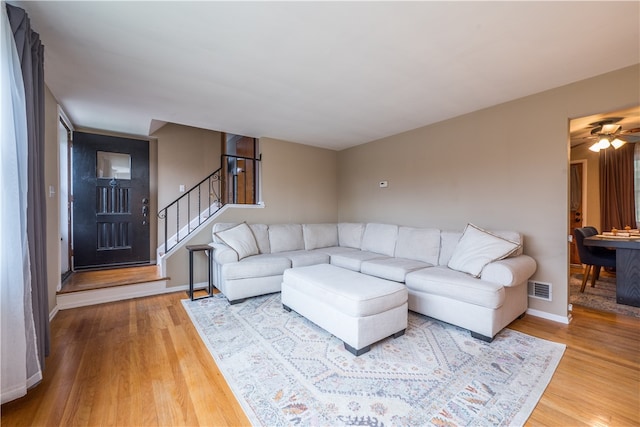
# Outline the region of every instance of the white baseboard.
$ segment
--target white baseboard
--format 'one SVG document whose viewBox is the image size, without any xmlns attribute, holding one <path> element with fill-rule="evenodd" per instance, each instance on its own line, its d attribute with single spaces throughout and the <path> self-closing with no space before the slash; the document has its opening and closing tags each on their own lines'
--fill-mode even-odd
<svg viewBox="0 0 640 427">
<path fill-rule="evenodd" d="M 139 284 L 119 286 L 107 288 L 60 294 L 57 295 L 57 305 L 55 311 L 80 307 L 135 298 L 160 294 L 177 292 L 181 291 L 186 292 L 188 289 L 188 285 L 166 287 L 166 280 L 157 281 Z M 207 287 L 207 282 L 202 282 L 194 284 L 194 289 L 203 289 Z"/>
<path fill-rule="evenodd" d="M 49 321 L 51 322 L 57 313 L 58 313 L 59 309 L 58 305 L 57 304 L 49 314 Z"/>
<path fill-rule="evenodd" d="M 560 316 L 552 314 L 542 311 L 529 308 L 526 313 L 536 317 L 538 317 L 557 322 L 565 324 L 569 324 L 570 320 L 569 316 Z"/>
</svg>

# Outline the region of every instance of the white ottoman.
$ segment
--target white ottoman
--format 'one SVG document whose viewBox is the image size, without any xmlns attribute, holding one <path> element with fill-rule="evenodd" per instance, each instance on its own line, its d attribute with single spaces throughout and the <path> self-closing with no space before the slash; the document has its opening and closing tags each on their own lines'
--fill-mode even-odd
<svg viewBox="0 0 640 427">
<path fill-rule="evenodd" d="M 386 280 L 327 264 L 309 266 L 289 269 L 284 272 L 281 293 L 282 303 L 285 310 L 289 311 L 293 310 L 329 332 L 343 341 L 346 349 L 358 356 L 370 350 L 370 345 L 389 336 L 396 338 L 403 335 L 407 326 L 408 308 L 407 300 L 408 294 L 404 284 Z"/>
</svg>

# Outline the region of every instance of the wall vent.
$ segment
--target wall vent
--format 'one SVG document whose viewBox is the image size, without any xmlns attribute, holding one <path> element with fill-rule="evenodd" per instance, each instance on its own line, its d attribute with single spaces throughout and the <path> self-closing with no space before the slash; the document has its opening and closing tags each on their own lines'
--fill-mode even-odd
<svg viewBox="0 0 640 427">
<path fill-rule="evenodd" d="M 528 296 L 549 301 L 553 300 L 552 299 L 552 288 L 550 283 L 539 282 L 530 280 L 528 283 Z"/>
</svg>

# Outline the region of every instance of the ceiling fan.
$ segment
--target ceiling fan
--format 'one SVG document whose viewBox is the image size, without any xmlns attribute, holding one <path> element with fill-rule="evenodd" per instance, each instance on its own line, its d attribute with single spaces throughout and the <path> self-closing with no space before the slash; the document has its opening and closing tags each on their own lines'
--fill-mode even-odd
<svg viewBox="0 0 640 427">
<path fill-rule="evenodd" d="M 617 149 L 628 143 L 634 143 L 640 141 L 640 128 L 624 130 L 618 122 L 624 119 L 621 117 L 612 117 L 588 124 L 591 128 L 590 135 L 585 139 L 595 140 L 595 143 L 589 147 L 589 150 L 596 152 L 611 147 Z"/>
</svg>

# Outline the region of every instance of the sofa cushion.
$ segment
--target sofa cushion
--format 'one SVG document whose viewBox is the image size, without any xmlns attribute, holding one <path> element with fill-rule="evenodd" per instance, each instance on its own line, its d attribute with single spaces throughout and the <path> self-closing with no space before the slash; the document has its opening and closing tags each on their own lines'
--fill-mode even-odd
<svg viewBox="0 0 640 427">
<path fill-rule="evenodd" d="M 306 250 L 311 250 L 319 248 L 338 246 L 338 229 L 337 224 L 303 224 L 303 235 L 305 247 Z"/>
<path fill-rule="evenodd" d="M 329 264 L 330 260 L 330 256 L 328 254 L 316 251 L 310 251 L 303 250 L 299 251 L 295 251 L 281 252 L 276 255 L 286 257 L 291 260 L 292 267 L 298 267 L 321 264 Z"/>
<path fill-rule="evenodd" d="M 456 231 L 441 231 L 440 242 L 440 252 L 438 261 L 438 265 L 446 266 L 451 258 L 459 240 L 462 235 L 462 232 Z"/>
<path fill-rule="evenodd" d="M 416 270 L 434 266 L 431 264 L 411 259 L 401 258 L 382 258 L 363 261 L 359 270 L 365 274 L 382 278 L 388 280 L 399 282 L 404 282 L 407 274 Z"/>
<path fill-rule="evenodd" d="M 253 232 L 259 249 L 259 253 L 264 254 L 268 254 L 271 252 L 269 239 L 268 226 L 265 224 L 250 224 L 249 226 Z"/>
<path fill-rule="evenodd" d="M 470 274 L 475 277 L 479 277 L 485 265 L 493 261 L 505 258 L 520 248 L 519 243 L 507 240 L 490 233 L 472 224 L 468 224 L 454 251 L 448 263 L 448 267 L 452 269 Z"/>
<path fill-rule="evenodd" d="M 304 250 L 304 243 L 301 224 L 277 224 L 275 225 L 269 225 L 269 237 L 271 253 L 277 253 L 287 251 Z"/>
<path fill-rule="evenodd" d="M 246 223 L 241 223 L 231 228 L 221 231 L 216 232 L 215 235 L 224 243 L 233 249 L 237 253 L 240 260 L 252 255 L 257 255 L 259 251 L 254 234 L 250 228 Z"/>
<path fill-rule="evenodd" d="M 395 257 L 421 261 L 433 265 L 438 264 L 438 258 L 440 250 L 440 229 L 416 228 L 400 226 L 398 230 L 398 234 L 395 251 Z"/>
<path fill-rule="evenodd" d="M 337 246 L 332 247 L 320 248 L 312 250 L 312 252 L 318 252 L 326 254 L 330 256 L 347 252 L 359 252 L 359 249 L 347 247 Z"/>
<path fill-rule="evenodd" d="M 377 253 L 365 251 L 350 251 L 346 252 L 331 255 L 330 264 L 358 272 L 360 271 L 362 262 L 368 260 L 384 258 L 389 258 L 385 256 Z"/>
<path fill-rule="evenodd" d="M 364 230 L 364 224 L 360 223 L 338 223 L 339 246 L 360 249 L 362 242 L 362 237 Z"/>
<path fill-rule="evenodd" d="M 405 281 L 410 293 L 414 291 L 427 293 L 441 296 L 493 309 L 499 308 L 503 305 L 505 298 L 505 291 L 502 285 L 484 281 L 473 277 L 467 274 L 453 270 L 443 266 L 439 266 L 415 271 L 407 274 Z"/>
<path fill-rule="evenodd" d="M 396 243 L 398 232 L 398 225 L 385 224 L 369 223 L 366 226 L 363 236 L 361 249 L 364 251 L 374 252 L 392 257 L 394 256 Z"/>
<path fill-rule="evenodd" d="M 291 260 L 285 257 L 280 257 L 267 254 L 268 255 L 257 255 L 246 258 L 238 262 L 223 264 L 221 271 L 225 280 L 233 280 L 251 278 L 258 278 L 271 276 L 275 276 L 283 274 L 285 270 L 291 268 Z"/>
</svg>

